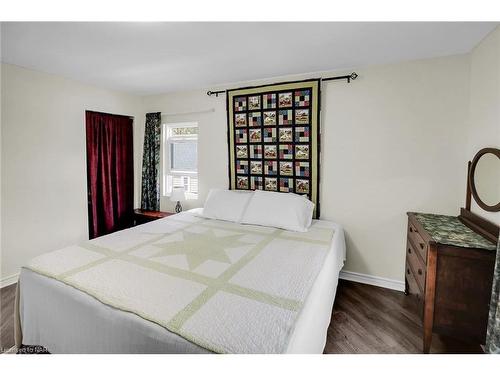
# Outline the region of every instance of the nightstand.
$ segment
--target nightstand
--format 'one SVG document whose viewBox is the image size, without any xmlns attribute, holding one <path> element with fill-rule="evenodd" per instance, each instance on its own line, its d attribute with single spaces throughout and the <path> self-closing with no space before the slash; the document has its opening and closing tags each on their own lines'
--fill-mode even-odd
<svg viewBox="0 0 500 375">
<path fill-rule="evenodd" d="M 168 212 L 154 211 L 138 209 L 134 209 L 134 226 L 142 224 L 159 219 L 170 216 L 170 215 L 174 215 L 175 213 Z"/>
</svg>

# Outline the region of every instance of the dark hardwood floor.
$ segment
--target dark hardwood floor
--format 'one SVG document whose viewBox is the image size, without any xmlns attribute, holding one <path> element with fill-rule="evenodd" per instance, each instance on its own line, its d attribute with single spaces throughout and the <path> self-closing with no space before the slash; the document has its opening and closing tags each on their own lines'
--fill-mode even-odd
<svg viewBox="0 0 500 375">
<path fill-rule="evenodd" d="M 0 353 L 4 352 L 11 348 L 14 344 L 14 305 L 16 289 L 16 284 L 14 284 L 0 289 Z"/>
<path fill-rule="evenodd" d="M 417 306 L 413 298 L 397 291 L 348 281 L 340 280 L 331 321 L 328 331 L 327 342 L 324 353 L 342 353 L 346 354 L 359 353 L 367 354 L 372 353 L 398 353 L 403 354 L 422 353 L 422 326 L 418 315 Z M 433 335 L 431 353 L 482 353 L 480 345 L 473 345 L 437 335 Z"/>
<path fill-rule="evenodd" d="M 421 353 L 422 339 L 422 330 L 413 299 L 400 292 L 358 283 L 340 280 L 324 353 Z M 0 347 L 2 352 L 14 346 L 13 323 L 15 284 L 0 290 L 1 316 Z M 434 335 L 431 349 L 431 353 L 481 353 L 480 345 L 473 345 Z"/>
</svg>

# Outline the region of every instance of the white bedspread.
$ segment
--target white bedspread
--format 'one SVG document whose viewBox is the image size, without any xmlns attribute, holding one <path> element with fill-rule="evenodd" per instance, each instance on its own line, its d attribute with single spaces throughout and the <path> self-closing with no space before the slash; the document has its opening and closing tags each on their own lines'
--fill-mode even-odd
<svg viewBox="0 0 500 375">
<path fill-rule="evenodd" d="M 168 329 L 169 342 L 178 340 L 175 351 L 167 348 L 167 352 L 204 352 L 202 348 L 217 352 L 318 352 L 324 344 L 339 271 L 346 255 L 342 229 L 334 224 L 316 220 L 308 233 L 301 233 L 201 219 L 189 212 L 103 237 L 75 247 L 66 248 L 35 259 L 28 267 L 38 275 L 24 270 L 21 280 L 21 301 L 20 312 L 25 344 L 40 344 L 55 352 L 66 351 L 51 340 L 50 344 L 33 336 L 32 331 L 42 331 L 39 324 L 28 321 L 30 303 L 25 297 L 33 291 L 24 289 L 24 283 L 33 278 L 52 278 L 53 288 L 68 291 L 70 285 L 78 289 L 77 295 L 84 291 L 93 303 L 114 311 L 120 310 L 121 317 L 135 314 L 131 321 L 150 321 L 142 325 L 166 334 L 164 327 Z M 300 336 L 302 321 L 309 331 L 319 317 L 321 323 L 311 337 L 316 337 L 316 345 L 294 337 Z M 85 352 L 114 352 L 111 348 L 99 350 L 99 342 Z M 126 349 L 120 352 L 145 352 L 136 346 L 134 350 Z M 156 352 L 165 350 L 160 341 Z M 98 333 L 93 341 L 101 340 Z"/>
</svg>

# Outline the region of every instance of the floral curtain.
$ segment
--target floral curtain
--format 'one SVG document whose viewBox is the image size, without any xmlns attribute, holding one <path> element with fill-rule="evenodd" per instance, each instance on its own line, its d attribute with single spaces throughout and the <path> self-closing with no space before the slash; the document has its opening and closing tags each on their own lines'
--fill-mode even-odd
<svg viewBox="0 0 500 375">
<path fill-rule="evenodd" d="M 159 177 L 160 159 L 161 117 L 161 112 L 155 113 L 147 113 L 146 118 L 144 140 L 142 175 L 142 182 L 141 209 L 159 211 L 160 207 L 160 182 Z"/>
<path fill-rule="evenodd" d="M 497 245 L 497 251 L 495 268 L 494 272 L 492 294 L 490 305 L 490 309 L 488 323 L 485 352 L 493 354 L 500 354 L 500 236 Z"/>
</svg>

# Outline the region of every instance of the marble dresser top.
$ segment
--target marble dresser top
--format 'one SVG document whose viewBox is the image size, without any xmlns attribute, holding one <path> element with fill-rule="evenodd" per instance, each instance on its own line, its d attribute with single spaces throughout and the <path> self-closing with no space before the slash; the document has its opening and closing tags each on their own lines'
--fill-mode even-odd
<svg viewBox="0 0 500 375">
<path fill-rule="evenodd" d="M 496 245 L 488 240 L 465 225 L 455 216 L 440 215 L 423 213 L 414 213 L 415 217 L 436 243 L 449 245 L 468 248 L 476 248 L 490 250 L 496 250 Z"/>
</svg>

